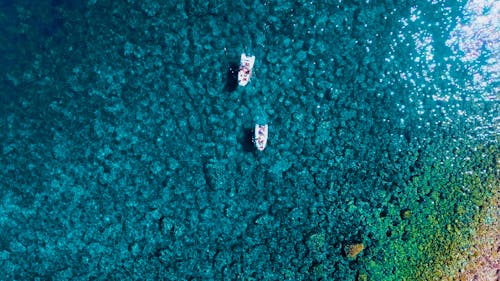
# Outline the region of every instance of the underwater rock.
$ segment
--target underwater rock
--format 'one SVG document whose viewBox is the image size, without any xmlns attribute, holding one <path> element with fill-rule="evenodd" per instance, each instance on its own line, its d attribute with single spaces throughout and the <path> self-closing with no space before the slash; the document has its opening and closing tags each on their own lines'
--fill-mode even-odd
<svg viewBox="0 0 500 281">
<path fill-rule="evenodd" d="M 347 245 L 346 249 L 347 257 L 351 259 L 353 259 L 357 257 L 364 249 L 364 244 L 362 243 L 354 243 L 356 244 L 351 244 Z"/>
<path fill-rule="evenodd" d="M 407 219 L 411 218 L 412 215 L 411 211 L 407 209 L 403 209 L 402 211 L 401 209 L 400 216 L 403 219 Z"/>
</svg>

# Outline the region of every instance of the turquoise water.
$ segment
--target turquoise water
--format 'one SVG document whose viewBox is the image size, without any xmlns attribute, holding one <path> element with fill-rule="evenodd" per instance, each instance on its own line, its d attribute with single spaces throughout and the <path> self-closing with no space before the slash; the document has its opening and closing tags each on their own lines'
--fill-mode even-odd
<svg viewBox="0 0 500 281">
<path fill-rule="evenodd" d="M 419 211 L 423 198 L 407 192 L 408 183 L 434 161 L 439 162 L 481 144 L 497 144 L 499 130 L 498 21 L 485 18 L 498 18 L 498 4 L 493 1 L 458 1 L 454 6 L 443 1 L 305 1 L 138 1 L 1 1 L 0 6 L 0 134 L 2 153 L 0 159 L 0 268 L 5 280 L 358 280 L 367 270 L 361 260 L 364 256 L 375 261 L 391 240 L 405 239 L 396 229 L 405 221 L 391 209 Z M 246 87 L 236 87 L 231 70 L 237 67 L 242 51 L 256 56 L 253 78 Z M 269 123 L 269 145 L 264 152 L 256 152 L 250 140 L 255 123 Z M 361 242 L 366 247 L 356 260 L 347 258 L 346 246 Z M 388 264 L 384 275 L 390 280 L 399 267 Z"/>
</svg>

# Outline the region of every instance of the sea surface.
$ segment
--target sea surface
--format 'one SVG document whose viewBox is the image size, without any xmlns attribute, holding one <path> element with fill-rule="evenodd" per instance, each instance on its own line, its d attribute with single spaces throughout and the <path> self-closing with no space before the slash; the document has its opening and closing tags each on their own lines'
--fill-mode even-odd
<svg viewBox="0 0 500 281">
<path fill-rule="evenodd" d="M 499 191 L 500 91 L 500 2 L 491 0 L 279 1 L 255 0 L 215 1 L 1 0 L 0 13 L 0 280 L 443 280 L 456 280 L 468 259 L 465 251 L 474 245 L 473 233 L 482 222 L 481 212 Z M 246 87 L 237 86 L 236 75 L 242 52 L 256 57 L 252 78 Z M 252 144 L 252 130 L 257 123 L 269 125 L 269 139 L 265 151 L 257 151 Z"/>
</svg>

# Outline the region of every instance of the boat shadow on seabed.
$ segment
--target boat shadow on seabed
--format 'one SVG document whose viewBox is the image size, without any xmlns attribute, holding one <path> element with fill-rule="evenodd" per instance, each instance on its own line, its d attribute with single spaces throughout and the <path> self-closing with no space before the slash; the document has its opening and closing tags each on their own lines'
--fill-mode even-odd
<svg viewBox="0 0 500 281">
<path fill-rule="evenodd" d="M 229 92 L 233 92 L 237 89 L 238 85 L 238 78 L 239 64 L 234 62 L 230 62 L 226 73 L 226 83 L 224 87 L 224 91 Z"/>
<path fill-rule="evenodd" d="M 254 129 L 252 128 L 241 128 L 240 133 L 238 138 L 238 142 L 241 146 L 244 152 L 251 153 L 256 151 L 253 140 L 254 133 Z"/>
</svg>

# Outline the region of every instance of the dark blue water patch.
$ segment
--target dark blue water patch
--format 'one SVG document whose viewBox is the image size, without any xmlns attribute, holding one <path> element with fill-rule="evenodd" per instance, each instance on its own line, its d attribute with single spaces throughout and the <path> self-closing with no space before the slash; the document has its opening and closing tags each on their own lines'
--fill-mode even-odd
<svg viewBox="0 0 500 281">
<path fill-rule="evenodd" d="M 238 80 L 239 63 L 234 62 L 230 62 L 228 66 L 227 67 L 226 76 L 226 80 L 224 89 L 228 92 L 232 92 L 236 90 L 238 86 Z"/>
</svg>

